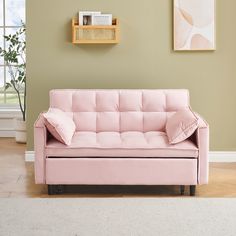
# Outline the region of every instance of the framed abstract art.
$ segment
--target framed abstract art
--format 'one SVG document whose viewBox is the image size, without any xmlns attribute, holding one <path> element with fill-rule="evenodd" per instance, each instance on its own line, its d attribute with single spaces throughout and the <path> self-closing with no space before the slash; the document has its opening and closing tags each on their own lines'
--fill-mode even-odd
<svg viewBox="0 0 236 236">
<path fill-rule="evenodd" d="M 174 0 L 174 51 L 194 51 L 211 50 L 215 50 L 215 0 Z"/>
</svg>

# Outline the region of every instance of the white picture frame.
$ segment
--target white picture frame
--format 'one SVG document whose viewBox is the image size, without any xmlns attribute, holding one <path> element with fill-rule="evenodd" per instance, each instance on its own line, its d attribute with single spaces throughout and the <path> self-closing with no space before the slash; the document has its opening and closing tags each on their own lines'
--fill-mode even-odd
<svg viewBox="0 0 236 236">
<path fill-rule="evenodd" d="M 80 11 L 78 15 L 79 25 L 92 25 L 92 21 L 93 15 L 99 15 L 102 13 L 98 11 L 92 12 L 94 11 Z"/>
<path fill-rule="evenodd" d="M 174 51 L 212 51 L 216 50 L 216 0 L 173 0 L 173 7 L 174 5 L 173 14 L 174 14 L 173 18 L 174 22 L 173 23 L 174 27 L 173 32 L 173 36 L 174 41 L 173 43 Z"/>
<path fill-rule="evenodd" d="M 92 25 L 112 25 L 112 14 L 93 14 L 92 17 Z"/>
</svg>

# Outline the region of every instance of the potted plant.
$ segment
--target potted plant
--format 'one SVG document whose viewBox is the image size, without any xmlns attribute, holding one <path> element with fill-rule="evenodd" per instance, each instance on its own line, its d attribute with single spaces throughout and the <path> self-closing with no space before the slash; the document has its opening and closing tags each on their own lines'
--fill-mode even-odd
<svg viewBox="0 0 236 236">
<path fill-rule="evenodd" d="M 4 36 L 6 43 L 6 48 L 4 49 L 0 48 L 0 56 L 2 56 L 8 68 L 10 76 L 10 81 L 5 84 L 5 90 L 12 88 L 16 92 L 19 104 L 20 109 L 22 114 L 22 118 L 15 118 L 16 142 L 26 143 L 26 66 L 25 55 L 26 51 L 25 30 L 25 25 L 22 23 L 22 27 L 18 29 L 15 33 L 10 35 Z"/>
</svg>

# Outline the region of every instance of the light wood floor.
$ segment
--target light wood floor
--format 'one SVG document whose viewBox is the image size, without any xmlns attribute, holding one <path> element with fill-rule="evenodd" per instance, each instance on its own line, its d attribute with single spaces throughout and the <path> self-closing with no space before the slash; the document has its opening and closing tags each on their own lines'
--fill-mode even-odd
<svg viewBox="0 0 236 236">
<path fill-rule="evenodd" d="M 77 193 L 54 196 L 47 196 L 47 189 L 45 185 L 34 185 L 34 174 L 33 163 L 25 163 L 24 160 L 25 145 L 15 143 L 14 139 L 8 138 L 0 138 L 0 197 L 5 197 L 9 198 L 16 197 L 62 197 L 141 197 L 179 197 L 179 190 L 178 186 L 150 186 L 146 187 L 142 186 L 106 186 L 95 187 L 93 186 L 85 187 L 81 186 L 71 187 L 68 192 L 73 191 Z M 198 186 L 196 194 L 197 197 L 236 197 L 236 163 L 210 163 L 210 180 L 208 185 Z M 186 191 L 186 197 L 188 197 L 188 192 Z"/>
</svg>

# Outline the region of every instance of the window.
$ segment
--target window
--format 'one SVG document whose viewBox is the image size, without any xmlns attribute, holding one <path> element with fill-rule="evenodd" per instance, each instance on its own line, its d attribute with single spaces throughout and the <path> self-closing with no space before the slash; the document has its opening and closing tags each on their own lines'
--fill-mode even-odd
<svg viewBox="0 0 236 236">
<path fill-rule="evenodd" d="M 4 35 L 8 35 L 15 32 L 19 28 L 20 28 L 22 24 L 22 20 L 25 24 L 25 0 L 0 0 L 0 46 L 4 49 L 7 47 L 6 43 L 3 37 Z M 15 91 L 11 88 L 5 91 L 5 86 L 6 82 L 9 82 L 10 78 L 9 72 L 5 62 L 4 62 L 3 58 L 0 57 L 0 106 L 13 106 L 18 104 L 18 100 Z"/>
</svg>

